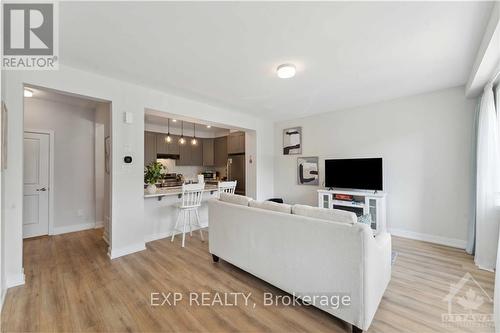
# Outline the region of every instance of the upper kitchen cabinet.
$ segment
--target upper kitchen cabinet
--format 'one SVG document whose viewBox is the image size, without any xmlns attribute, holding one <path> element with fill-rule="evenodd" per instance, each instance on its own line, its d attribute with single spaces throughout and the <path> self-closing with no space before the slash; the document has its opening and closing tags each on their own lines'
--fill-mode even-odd
<svg viewBox="0 0 500 333">
<path fill-rule="evenodd" d="M 228 154 L 238 154 L 245 153 L 245 132 L 239 131 L 240 132 L 235 132 L 231 133 L 228 137 Z"/>
<path fill-rule="evenodd" d="M 197 139 L 197 144 L 195 145 L 191 145 L 191 141 L 186 142 L 191 146 L 191 165 L 196 166 L 202 166 L 203 164 L 203 139 Z"/>
<path fill-rule="evenodd" d="M 203 155 L 202 153 L 203 159 L 203 166 L 214 166 L 214 139 L 212 138 L 204 138 L 203 140 L 202 138 L 203 144 Z"/>
<path fill-rule="evenodd" d="M 160 133 L 156 133 L 156 146 L 157 154 L 168 154 L 179 155 L 179 151 L 178 136 L 172 135 L 171 136 L 172 139 L 170 143 L 166 141 L 167 135 L 168 134 Z"/>
<path fill-rule="evenodd" d="M 188 166 L 193 165 L 192 162 L 191 157 L 192 153 L 191 144 L 190 142 L 192 138 L 190 137 L 184 137 L 186 141 L 183 145 L 179 144 L 179 158 L 176 162 L 177 167 L 178 166 Z"/>
<path fill-rule="evenodd" d="M 157 154 L 168 154 L 167 147 L 168 149 L 168 143 L 167 145 L 166 139 L 167 135 L 165 134 L 160 133 L 156 133 L 156 148 Z"/>
<path fill-rule="evenodd" d="M 228 154 L 228 138 L 229 137 L 225 136 L 223 137 L 219 137 L 214 139 L 214 165 L 218 167 L 225 166 L 226 166 Z"/>
<path fill-rule="evenodd" d="M 150 132 L 145 132 L 144 135 L 144 165 L 146 166 L 156 161 L 157 155 L 157 148 L 156 133 Z"/>
</svg>

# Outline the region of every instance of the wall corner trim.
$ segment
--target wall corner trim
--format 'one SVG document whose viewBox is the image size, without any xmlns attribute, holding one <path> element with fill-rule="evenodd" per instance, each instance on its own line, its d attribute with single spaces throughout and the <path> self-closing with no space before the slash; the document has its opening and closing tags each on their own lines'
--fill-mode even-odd
<svg viewBox="0 0 500 333">
<path fill-rule="evenodd" d="M 141 242 L 143 243 L 138 243 L 116 249 L 111 249 L 108 253 L 108 257 L 109 255 L 110 259 L 114 259 L 131 254 L 136 252 L 140 252 L 141 251 L 146 250 L 145 243 Z"/>
</svg>

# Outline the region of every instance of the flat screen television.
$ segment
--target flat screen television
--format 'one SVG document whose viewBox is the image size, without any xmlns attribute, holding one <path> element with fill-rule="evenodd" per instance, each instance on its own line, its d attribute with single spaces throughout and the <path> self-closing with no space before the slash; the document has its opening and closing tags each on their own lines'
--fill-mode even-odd
<svg viewBox="0 0 500 333">
<path fill-rule="evenodd" d="M 325 186 L 328 188 L 340 188 L 366 190 L 383 190 L 382 158 L 358 158 L 354 159 L 331 159 L 325 160 Z"/>
</svg>

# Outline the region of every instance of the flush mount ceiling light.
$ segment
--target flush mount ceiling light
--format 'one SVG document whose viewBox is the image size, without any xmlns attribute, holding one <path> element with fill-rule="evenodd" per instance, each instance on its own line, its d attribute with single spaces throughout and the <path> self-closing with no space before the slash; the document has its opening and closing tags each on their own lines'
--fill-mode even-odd
<svg viewBox="0 0 500 333">
<path fill-rule="evenodd" d="M 172 119 L 172 120 L 174 123 L 178 121 L 176 119 Z"/>
<path fill-rule="evenodd" d="M 211 125 L 206 125 L 206 128 L 211 128 Z"/>
<path fill-rule="evenodd" d="M 24 89 L 24 97 L 32 97 L 33 95 L 33 91 L 28 89 Z"/>
<path fill-rule="evenodd" d="M 295 65 L 291 64 L 283 64 L 279 66 L 278 65 L 276 72 L 278 77 L 283 79 L 290 78 L 294 77 L 296 73 L 296 69 Z"/>
</svg>

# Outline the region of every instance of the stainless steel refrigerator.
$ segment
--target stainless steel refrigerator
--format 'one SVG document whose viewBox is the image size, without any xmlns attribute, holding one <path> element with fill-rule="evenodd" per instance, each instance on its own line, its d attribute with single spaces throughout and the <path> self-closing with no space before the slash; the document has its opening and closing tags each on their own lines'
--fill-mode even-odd
<svg viewBox="0 0 500 333">
<path fill-rule="evenodd" d="M 245 154 L 232 154 L 228 156 L 227 165 L 227 178 L 232 181 L 235 180 L 237 181 L 237 186 L 235 192 L 237 194 L 245 195 L 245 165 L 246 167 L 245 158 Z"/>
</svg>

